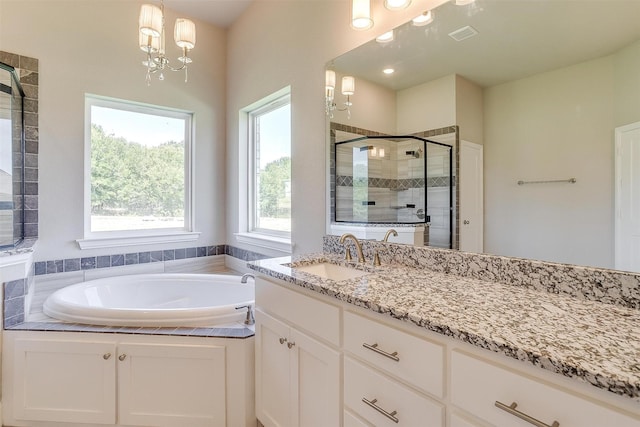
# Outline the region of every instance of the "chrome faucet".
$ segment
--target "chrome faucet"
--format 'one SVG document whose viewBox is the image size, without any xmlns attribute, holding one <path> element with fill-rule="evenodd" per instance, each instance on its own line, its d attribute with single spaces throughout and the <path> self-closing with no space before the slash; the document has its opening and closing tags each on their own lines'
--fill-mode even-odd
<svg viewBox="0 0 640 427">
<path fill-rule="evenodd" d="M 393 229 L 389 229 L 386 233 L 383 239 L 383 242 L 387 242 L 390 235 L 393 235 L 395 237 L 399 236 L 398 235 L 397 231 Z"/>
<path fill-rule="evenodd" d="M 255 277 L 253 274 L 247 273 L 243 275 L 242 276 L 240 280 L 241 285 L 242 284 L 246 284 L 248 279 L 248 278 L 252 278 L 255 282 Z"/>
<path fill-rule="evenodd" d="M 350 238 L 354 241 L 356 248 L 358 258 L 358 262 L 363 263 L 365 262 L 365 260 L 361 245 L 357 238 L 351 233 L 344 233 L 340 238 L 339 243 L 345 246 L 345 258 L 347 261 L 351 261 L 351 254 L 349 248 L 346 247 L 345 243 L 346 239 Z"/>
<path fill-rule="evenodd" d="M 247 305 L 243 306 L 235 307 L 236 310 L 238 310 L 246 308 L 247 310 L 246 317 L 244 323 L 244 324 L 249 325 L 254 325 L 255 323 L 255 319 L 252 307 L 252 305 Z"/>
</svg>

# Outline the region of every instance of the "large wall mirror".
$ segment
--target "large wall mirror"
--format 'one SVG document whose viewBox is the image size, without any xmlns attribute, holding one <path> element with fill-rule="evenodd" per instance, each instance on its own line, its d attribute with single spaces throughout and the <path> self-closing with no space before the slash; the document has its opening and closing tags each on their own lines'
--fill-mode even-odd
<svg viewBox="0 0 640 427">
<path fill-rule="evenodd" d="M 455 220 L 462 242 L 466 225 L 481 234 L 478 252 L 589 266 L 640 271 L 640 245 L 636 237 L 640 230 L 640 191 L 634 189 L 640 186 L 640 51 L 640 0 L 541 0 L 531 1 L 479 0 L 461 7 L 450 1 L 433 10 L 426 25 L 416 25 L 411 21 L 393 30 L 393 40 L 385 42 L 373 40 L 331 61 L 327 67 L 336 72 L 335 109 L 328 120 L 332 124 L 392 135 L 408 135 L 438 129 L 456 128 L 455 149 L 460 151 L 464 142 L 480 148 L 480 175 L 467 172 L 470 162 L 459 155 L 455 183 L 460 211 Z M 339 111 L 346 101 L 340 92 L 341 76 L 355 76 L 355 86 L 348 111 Z M 464 208 L 480 203 L 480 219 L 466 219 Z M 476 196 L 469 197 L 464 182 L 466 176 L 468 187 L 476 181 Z"/>
</svg>

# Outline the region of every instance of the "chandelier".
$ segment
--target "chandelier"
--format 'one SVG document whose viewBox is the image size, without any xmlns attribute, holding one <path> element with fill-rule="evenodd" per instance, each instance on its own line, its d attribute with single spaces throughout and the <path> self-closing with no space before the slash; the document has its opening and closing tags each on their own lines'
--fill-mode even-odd
<svg viewBox="0 0 640 427">
<path fill-rule="evenodd" d="M 151 73 L 159 73 L 158 80 L 164 80 L 164 70 L 177 71 L 185 70 L 185 82 L 188 81 L 187 65 L 193 61 L 188 55 L 189 51 L 195 47 L 196 35 L 195 25 L 191 20 L 182 18 L 176 19 L 174 30 L 174 39 L 177 46 L 182 49 L 182 56 L 177 58 L 181 64 L 176 67 L 170 65 L 169 60 L 166 56 L 165 43 L 165 32 L 164 5 L 162 0 L 160 6 L 149 4 L 143 4 L 140 9 L 139 22 L 139 47 L 148 57 L 142 63 L 147 69 L 146 80 L 148 86 L 151 82 Z"/>
</svg>

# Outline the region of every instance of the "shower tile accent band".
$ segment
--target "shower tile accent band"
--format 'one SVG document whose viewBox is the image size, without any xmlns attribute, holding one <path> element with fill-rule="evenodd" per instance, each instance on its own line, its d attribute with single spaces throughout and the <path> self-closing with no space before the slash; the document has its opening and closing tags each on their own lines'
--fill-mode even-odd
<svg viewBox="0 0 640 427">
<path fill-rule="evenodd" d="M 405 190 L 415 188 L 425 188 L 425 178 L 396 179 L 376 178 L 353 178 L 352 176 L 344 175 L 336 175 L 336 186 L 341 187 L 353 187 L 354 185 L 366 186 L 370 188 L 387 188 L 391 190 Z M 447 187 L 450 185 L 448 176 L 444 176 L 442 177 L 429 177 L 426 179 L 427 187 Z"/>
</svg>

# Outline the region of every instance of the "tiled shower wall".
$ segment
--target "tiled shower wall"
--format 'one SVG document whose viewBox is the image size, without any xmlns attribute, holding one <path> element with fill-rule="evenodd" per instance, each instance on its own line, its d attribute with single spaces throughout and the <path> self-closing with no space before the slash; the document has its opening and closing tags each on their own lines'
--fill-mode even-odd
<svg viewBox="0 0 640 427">
<path fill-rule="evenodd" d="M 330 219 L 333 224 L 336 220 L 336 197 L 347 197 L 349 193 L 348 181 L 349 177 L 336 175 L 336 171 L 340 172 L 335 162 L 335 145 L 337 141 L 337 132 L 341 131 L 364 136 L 387 136 L 386 134 L 352 126 L 331 122 L 330 129 Z M 439 140 L 435 137 L 451 134 L 454 152 L 453 165 L 453 230 L 451 238 L 451 245 L 453 249 L 459 248 L 459 202 L 460 198 L 459 191 L 459 177 L 457 172 L 459 168 L 459 127 L 455 125 L 415 133 L 410 135 L 428 139 Z M 424 186 L 424 182 L 416 182 L 410 179 L 398 181 L 395 185 L 404 186 Z M 449 182 L 434 182 L 439 178 L 427 177 L 428 183 L 430 187 L 448 186 Z M 389 188 L 389 183 L 372 181 L 368 184 L 373 187 L 381 185 Z M 426 245 L 430 240 L 429 227 L 425 227 L 424 241 Z M 407 193 L 404 197 L 419 198 L 420 194 L 415 195 Z M 411 203 L 411 201 L 399 198 L 399 204 Z M 346 183 L 345 187 L 338 189 L 338 186 Z M 335 179 L 339 180 L 338 184 Z"/>
<path fill-rule="evenodd" d="M 6 52 L 0 50 L 0 62 L 15 68 L 19 76 L 21 85 L 25 93 L 24 105 L 25 137 L 25 170 L 24 179 L 25 187 L 24 204 L 25 210 L 24 237 L 28 239 L 38 237 L 38 163 L 39 141 L 38 112 L 38 98 L 39 82 L 38 63 L 37 59 Z M 22 153 L 16 153 L 13 157 L 14 176 L 21 176 L 20 170 L 22 162 Z M 13 221 L 21 221 L 21 214 L 16 214 Z M 19 210 L 23 206 L 16 204 L 15 209 Z M 22 204 L 22 199 L 17 202 Z M 20 225 L 14 224 L 14 228 Z"/>
</svg>

